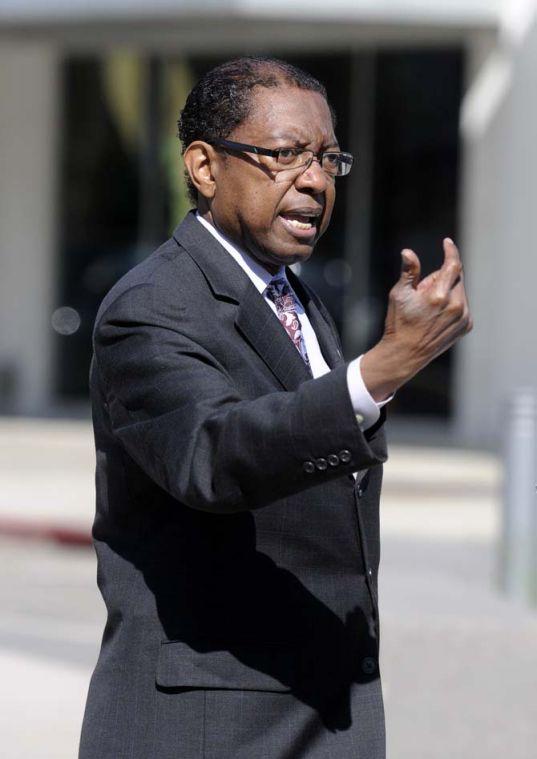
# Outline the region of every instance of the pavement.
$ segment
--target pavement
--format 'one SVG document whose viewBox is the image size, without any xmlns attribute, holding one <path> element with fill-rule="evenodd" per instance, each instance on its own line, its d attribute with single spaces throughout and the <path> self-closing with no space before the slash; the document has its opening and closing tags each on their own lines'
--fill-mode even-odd
<svg viewBox="0 0 537 759">
<path fill-rule="evenodd" d="M 399 444 L 391 446 L 390 462 L 386 465 L 381 515 L 383 553 L 380 580 L 382 631 L 382 665 L 390 759 L 534 759 L 537 755 L 537 611 L 511 601 L 499 593 L 497 550 L 500 527 L 501 462 L 491 453 L 427 446 L 418 447 Z M 95 557 L 88 543 L 94 507 L 94 452 L 89 421 L 0 418 L 0 602 L 0 731 L 5 759 L 74 759 L 87 688 L 98 651 L 105 611 L 95 584 Z"/>
<path fill-rule="evenodd" d="M 94 477 L 95 460 L 91 424 L 86 420 L 61 420 L 0 417 L 0 535 L 55 539 L 59 542 L 88 544 L 94 510 Z"/>
</svg>

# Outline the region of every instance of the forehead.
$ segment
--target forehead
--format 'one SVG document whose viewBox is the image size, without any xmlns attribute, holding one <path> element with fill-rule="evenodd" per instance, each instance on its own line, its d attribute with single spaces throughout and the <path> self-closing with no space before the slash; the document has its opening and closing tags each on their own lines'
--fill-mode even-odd
<svg viewBox="0 0 537 759">
<path fill-rule="evenodd" d="M 291 86 L 282 86 L 272 88 L 256 87 L 252 96 L 252 108 L 249 116 L 233 133 L 234 137 L 241 137 L 244 141 L 265 140 L 304 143 L 321 143 L 325 145 L 332 145 L 336 143 L 330 109 L 325 99 L 320 93 Z"/>
</svg>

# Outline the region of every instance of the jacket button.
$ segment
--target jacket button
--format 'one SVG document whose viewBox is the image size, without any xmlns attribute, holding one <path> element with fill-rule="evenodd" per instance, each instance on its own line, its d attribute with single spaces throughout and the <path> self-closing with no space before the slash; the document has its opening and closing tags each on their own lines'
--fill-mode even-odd
<svg viewBox="0 0 537 759">
<path fill-rule="evenodd" d="M 311 461 L 305 461 L 303 464 L 303 469 L 305 473 L 310 474 L 314 472 L 315 470 L 315 466 L 313 462 Z"/>
<path fill-rule="evenodd" d="M 328 463 L 326 459 L 324 458 L 319 458 L 315 460 L 315 465 L 318 471 L 324 471 L 328 468 Z"/>
<path fill-rule="evenodd" d="M 351 454 L 349 450 L 345 449 L 341 451 L 340 450 L 339 457 L 340 461 L 345 464 L 350 462 L 351 458 Z"/>
<path fill-rule="evenodd" d="M 331 467 L 335 467 L 339 465 L 340 463 L 340 459 L 338 455 L 334 454 L 331 454 L 327 457 L 328 463 Z"/>
<path fill-rule="evenodd" d="M 373 674 L 376 670 L 377 666 L 375 660 L 371 657 L 363 657 L 361 664 L 361 668 L 365 675 L 369 675 Z"/>
</svg>

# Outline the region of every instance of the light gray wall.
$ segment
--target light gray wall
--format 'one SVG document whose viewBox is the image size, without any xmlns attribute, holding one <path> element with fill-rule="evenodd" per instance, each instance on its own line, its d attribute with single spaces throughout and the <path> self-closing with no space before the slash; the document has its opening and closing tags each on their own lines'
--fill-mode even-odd
<svg viewBox="0 0 537 759">
<path fill-rule="evenodd" d="M 0 45 L 0 100 L 2 104 L 0 123 L 0 372 L 12 373 L 12 397 L 7 396 L 5 384 L 1 407 L 21 413 L 38 413 L 46 409 L 50 399 L 52 334 L 50 323 L 53 298 L 52 286 L 55 281 L 54 236 L 56 181 L 55 142 L 58 136 L 57 117 L 57 62 L 55 52 L 43 44 L 4 44 Z"/>
<path fill-rule="evenodd" d="M 537 347 L 535 338 L 537 325 L 537 246 L 536 237 L 537 215 L 537 24 L 535 22 L 518 48 L 510 53 L 508 61 L 498 61 L 496 81 L 504 79 L 503 93 L 487 119 L 468 130 L 463 198 L 467 282 L 475 323 L 475 330 L 460 346 L 457 379 L 456 428 L 463 440 L 494 445 L 501 444 L 504 428 L 506 399 L 520 386 L 529 385 L 537 389 Z M 485 86 L 482 107 L 486 112 L 487 90 Z M 492 76 L 489 83 L 489 101 L 494 82 Z"/>
<path fill-rule="evenodd" d="M 395 20 L 399 23 L 455 22 L 496 21 L 501 0 L 452 0 L 448 3 L 437 0 L 333 0 L 328 4 L 323 0 L 265 0 L 153 0 L 152 4 L 141 0 L 87 0 L 3 0 L 0 9 L 0 20 L 13 21 L 48 21 L 57 19 L 122 18 L 141 18 L 167 15 L 175 17 L 194 12 L 209 16 L 216 15 L 248 16 L 265 18 L 275 15 L 295 17 L 305 14 L 311 17 L 330 18 Z"/>
</svg>

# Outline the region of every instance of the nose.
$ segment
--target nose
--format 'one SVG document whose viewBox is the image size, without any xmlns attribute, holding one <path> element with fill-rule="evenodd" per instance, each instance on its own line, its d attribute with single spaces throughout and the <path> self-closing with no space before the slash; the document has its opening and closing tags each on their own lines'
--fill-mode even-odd
<svg viewBox="0 0 537 759">
<path fill-rule="evenodd" d="M 314 156 L 308 168 L 299 174 L 295 181 L 295 185 L 297 189 L 308 190 L 318 193 L 324 192 L 327 188 L 329 182 L 333 181 L 321 167 L 318 157 Z"/>
</svg>

